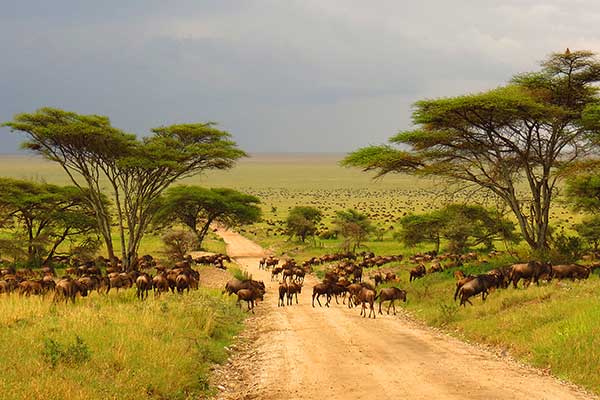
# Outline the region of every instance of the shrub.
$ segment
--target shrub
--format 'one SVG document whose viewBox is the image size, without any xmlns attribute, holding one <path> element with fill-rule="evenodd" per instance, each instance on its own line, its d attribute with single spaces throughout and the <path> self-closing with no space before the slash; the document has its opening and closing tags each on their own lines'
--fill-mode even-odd
<svg viewBox="0 0 600 400">
<path fill-rule="evenodd" d="M 162 237 L 162 240 L 165 246 L 164 254 L 171 259 L 179 261 L 185 258 L 186 255 L 198 245 L 198 240 L 195 234 L 191 232 L 183 230 L 176 230 L 165 233 Z"/>
<path fill-rule="evenodd" d="M 42 352 L 43 359 L 54 368 L 61 362 L 62 362 L 68 365 L 76 365 L 84 363 L 91 359 L 91 353 L 87 345 L 79 336 L 76 336 L 75 343 L 65 346 L 51 338 L 45 339 L 44 348 Z"/>
</svg>

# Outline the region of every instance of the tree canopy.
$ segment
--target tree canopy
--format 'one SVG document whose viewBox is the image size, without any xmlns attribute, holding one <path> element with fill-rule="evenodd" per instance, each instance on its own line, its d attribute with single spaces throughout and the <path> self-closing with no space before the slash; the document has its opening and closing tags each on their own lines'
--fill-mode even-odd
<svg viewBox="0 0 600 400">
<path fill-rule="evenodd" d="M 111 212 L 100 200 L 104 190 L 103 182 L 108 181 L 118 219 L 123 263 L 128 269 L 135 262 L 140 242 L 157 209 L 157 201 L 162 192 L 177 180 L 196 174 L 208 169 L 226 169 L 232 167 L 235 161 L 246 154 L 232 141 L 229 133 L 216 129 L 212 123 L 182 124 L 155 128 L 152 135 L 141 140 L 112 126 L 107 116 L 83 115 L 52 108 L 42 108 L 36 112 L 16 115 L 12 121 L 4 124 L 15 131 L 24 132 L 28 138 L 24 147 L 60 164 L 77 187 L 85 193 L 96 214 L 97 223 L 104 239 L 110 258 L 114 258 L 111 225 Z"/>
<path fill-rule="evenodd" d="M 204 188 L 196 186 L 177 186 L 168 189 L 160 201 L 159 210 L 155 216 L 156 222 L 161 225 L 176 223 L 183 224 L 192 230 L 197 236 L 198 246 L 202 243 L 212 223 L 218 223 L 227 227 L 231 227 L 254 223 L 259 221 L 261 217 L 260 200 L 256 197 L 229 188 Z"/>
<path fill-rule="evenodd" d="M 337 211 L 333 222 L 335 227 L 335 231 L 344 237 L 343 247 L 346 252 L 350 251 L 355 252 L 368 237 L 368 236 L 374 229 L 367 215 L 361 213 L 353 209 L 346 209 L 348 210 Z"/>
<path fill-rule="evenodd" d="M 73 241 L 84 241 L 88 236 L 97 234 L 97 226 L 94 211 L 90 206 L 85 195 L 76 188 L 71 186 L 66 187 L 5 178 L 0 178 L 0 214 L 5 226 L 11 226 L 16 229 L 17 234 L 13 241 L 26 243 L 29 263 L 40 265 L 49 261 L 61 244 L 68 240 Z M 102 201 L 107 204 L 106 198 L 102 197 Z"/>
<path fill-rule="evenodd" d="M 421 243 L 435 243 L 437 253 L 440 249 L 441 240 L 447 240 L 449 251 L 461 253 L 476 246 L 483 245 L 488 249 L 493 249 L 495 241 L 502 240 L 508 243 L 518 242 L 514 224 L 496 211 L 488 210 L 481 206 L 474 205 L 452 204 L 441 209 L 418 215 L 412 214 L 401 219 L 402 230 L 400 236 L 402 241 L 409 246 Z"/>
<path fill-rule="evenodd" d="M 317 225 L 321 220 L 323 215 L 321 211 L 313 207 L 307 206 L 297 206 L 291 209 L 286 220 L 286 228 L 287 234 L 291 237 L 297 236 L 303 243 L 307 239 L 305 238 L 314 236 L 318 229 Z"/>
<path fill-rule="evenodd" d="M 485 92 L 455 97 L 418 101 L 412 117 L 417 129 L 400 133 L 390 139 L 391 145 L 365 147 L 350 154 L 343 160 L 343 165 L 360 167 L 368 171 L 376 171 L 379 176 L 395 172 L 441 177 L 489 191 L 505 202 L 516 217 L 522 235 L 532 249 L 543 251 L 548 248 L 549 210 L 556 191 L 557 182 L 584 157 L 592 157 L 600 129 L 600 102 L 595 84 L 600 80 L 600 64 L 593 53 L 586 51 L 567 51 L 563 53 L 555 53 L 542 63 L 541 71 L 518 75 L 506 86 Z"/>
</svg>

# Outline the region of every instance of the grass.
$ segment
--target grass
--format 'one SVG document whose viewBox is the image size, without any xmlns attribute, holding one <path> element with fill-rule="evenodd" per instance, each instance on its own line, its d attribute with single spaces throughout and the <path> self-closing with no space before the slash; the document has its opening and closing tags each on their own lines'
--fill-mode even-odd
<svg viewBox="0 0 600 400">
<path fill-rule="evenodd" d="M 600 365 L 600 281 L 596 275 L 583 282 L 554 282 L 536 287 L 500 290 L 493 292 L 483 304 L 479 298 L 472 300 L 475 305 L 459 308 L 451 299 L 454 281 L 450 278 L 440 274 L 426 277 L 409 286 L 409 304 L 405 307 L 418 318 L 434 326 L 440 326 L 464 338 L 506 349 L 514 356 L 535 366 L 549 369 L 556 375 L 581 385 L 600 394 L 600 379 L 595 366 Z"/>
<path fill-rule="evenodd" d="M 36 297 L 22 298 L 14 295 L 0 299 L 0 341 L 6 345 L 0 346 L 0 357 L 3 367 L 0 382 L 2 398 L 11 399 L 182 399 L 195 398 L 209 393 L 208 377 L 210 364 L 223 361 L 228 357 L 224 348 L 242 328 L 243 313 L 232 302 L 215 291 L 202 289 L 185 295 L 165 295 L 155 300 L 151 295 L 147 301 L 141 302 L 136 299 L 133 290 L 103 296 L 95 293 L 72 304 L 52 304 L 51 300 Z"/>
</svg>

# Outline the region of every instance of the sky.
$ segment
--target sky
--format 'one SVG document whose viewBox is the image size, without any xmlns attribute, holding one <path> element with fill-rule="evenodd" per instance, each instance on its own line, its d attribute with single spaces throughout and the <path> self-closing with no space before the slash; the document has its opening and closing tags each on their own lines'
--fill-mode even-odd
<svg viewBox="0 0 600 400">
<path fill-rule="evenodd" d="M 181 123 L 214 121 L 231 133 L 240 147 L 249 152 L 348 152 L 365 145 L 382 143 L 399 131 L 411 128 L 411 106 L 416 100 L 458 95 L 490 89 L 506 83 L 514 74 L 534 70 L 549 53 L 570 49 L 600 51 L 600 2 L 596 0 L 469 0 L 422 0 L 409 2 L 398 0 L 266 0 L 262 1 L 196 0 L 0 0 L 0 121 L 9 121 L 15 114 L 49 106 L 85 114 L 109 115 L 113 125 L 132 133 L 147 135 L 152 127 Z M 16 153 L 23 137 L 0 127 L 0 153 Z"/>
</svg>

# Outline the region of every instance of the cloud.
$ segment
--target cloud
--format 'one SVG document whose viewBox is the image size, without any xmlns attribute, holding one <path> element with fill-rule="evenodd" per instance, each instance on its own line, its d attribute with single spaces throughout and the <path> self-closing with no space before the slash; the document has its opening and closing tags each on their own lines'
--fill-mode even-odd
<svg viewBox="0 0 600 400">
<path fill-rule="evenodd" d="M 600 18 L 600 4 L 593 1 L 424 1 L 418 2 L 338 0 L 246 1 L 165 1 L 155 0 L 80 2 L 62 1 L 0 1 L 0 50 L 4 56 L 0 68 L 0 120 L 10 119 L 13 114 L 51 105 L 81 112 L 107 114 L 117 126 L 141 134 L 158 125 L 188 121 L 215 120 L 232 132 L 242 147 L 250 151 L 348 151 L 365 144 L 382 142 L 398 130 L 410 127 L 410 104 L 420 98 L 447 96 L 495 87 L 507 81 L 515 73 L 534 69 L 548 53 L 568 47 L 598 50 L 597 23 Z M 0 130 L 0 151 L 14 151 L 16 140 Z"/>
</svg>

